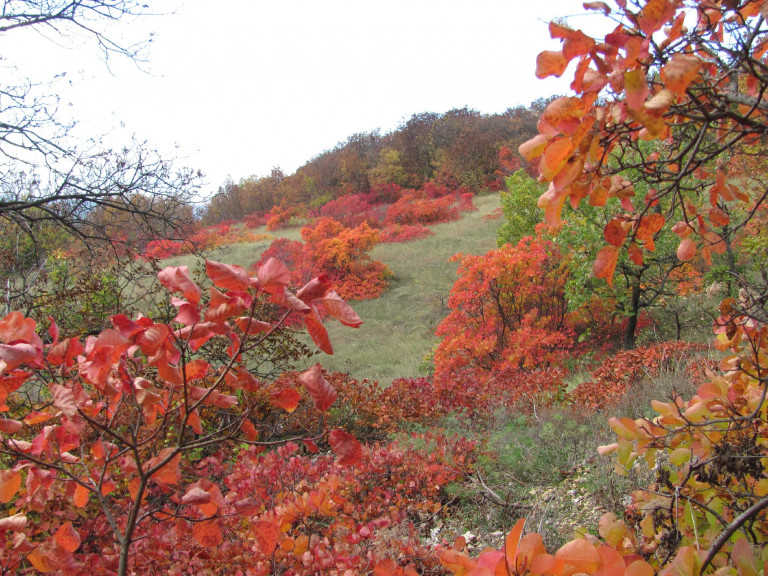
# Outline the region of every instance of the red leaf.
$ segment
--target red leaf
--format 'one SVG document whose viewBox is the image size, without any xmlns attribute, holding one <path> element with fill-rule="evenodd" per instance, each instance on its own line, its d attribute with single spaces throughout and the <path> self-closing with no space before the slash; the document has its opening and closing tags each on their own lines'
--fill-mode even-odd
<svg viewBox="0 0 768 576">
<path fill-rule="evenodd" d="M 286 266 L 274 258 L 271 258 L 259 268 L 257 274 L 259 287 L 271 292 L 270 288 L 282 288 L 290 284 L 291 276 L 290 272 Z"/>
<path fill-rule="evenodd" d="M 207 548 L 214 548 L 220 544 L 223 536 L 217 520 L 207 520 L 199 522 L 195 522 L 192 527 L 193 536 L 200 545 Z"/>
<path fill-rule="evenodd" d="M 244 435 L 247 440 L 252 441 L 256 441 L 258 438 L 258 432 L 255 427 L 251 421 L 246 419 L 242 423 L 240 428 Z"/>
<path fill-rule="evenodd" d="M 329 443 L 334 452 L 338 455 L 338 463 L 342 465 L 351 465 L 362 459 L 362 448 L 358 440 L 351 434 L 339 429 L 333 429 L 329 435 Z"/>
<path fill-rule="evenodd" d="M 692 260 L 695 256 L 697 252 L 697 248 L 695 242 L 690 238 L 683 238 L 681 242 L 677 249 L 677 256 L 680 261 L 686 262 Z"/>
<path fill-rule="evenodd" d="M 242 266 L 236 265 L 231 265 L 213 261 L 206 261 L 206 273 L 215 286 L 228 290 L 237 291 L 245 291 L 249 288 L 250 282 L 250 278 L 246 270 Z"/>
<path fill-rule="evenodd" d="M 19 513 L 0 519 L 0 535 L 8 530 L 10 530 L 19 533 L 23 532 L 26 526 L 26 516 L 20 513 Z"/>
<path fill-rule="evenodd" d="M 269 521 L 258 521 L 251 525 L 251 530 L 263 554 L 269 555 L 273 552 L 277 545 L 280 534 L 280 529 L 278 525 Z"/>
<path fill-rule="evenodd" d="M 75 417 L 78 413 L 78 411 L 75 397 L 72 390 L 60 385 L 52 385 L 50 388 L 52 393 L 54 406 L 71 419 Z"/>
<path fill-rule="evenodd" d="M 299 375 L 298 380 L 304 387 L 312 398 L 317 408 L 322 411 L 326 411 L 335 401 L 337 397 L 337 392 L 333 387 L 323 376 L 320 364 L 315 364 L 312 368 Z"/>
<path fill-rule="evenodd" d="M 235 322 L 237 326 L 243 333 L 247 333 L 252 335 L 255 334 L 268 331 L 272 328 L 271 324 L 267 322 L 256 320 L 253 318 L 247 316 L 238 318 Z"/>
<path fill-rule="evenodd" d="M 186 300 L 195 305 L 199 303 L 202 292 L 200 288 L 192 281 L 189 275 L 189 270 L 187 266 L 181 266 L 179 267 L 168 267 L 162 270 L 158 274 L 158 279 L 166 288 L 172 292 L 181 292 Z"/>
<path fill-rule="evenodd" d="M 344 325 L 355 328 L 359 327 L 362 323 L 362 321 L 355 311 L 334 291 L 330 291 L 317 301 L 321 302 L 325 310 L 329 315 L 338 320 Z"/>
<path fill-rule="evenodd" d="M 319 449 L 314 441 L 309 438 L 305 438 L 303 441 L 308 451 L 312 454 L 317 454 L 319 451 Z"/>
<path fill-rule="evenodd" d="M 611 13 L 611 8 L 604 2 L 597 1 L 595 2 L 584 2 L 582 7 L 586 10 L 598 10 L 602 11 L 605 16 Z"/>
<path fill-rule="evenodd" d="M 197 505 L 209 503 L 211 500 L 211 496 L 209 492 L 198 486 L 192 486 L 182 498 L 182 504 L 187 505 Z"/>
<path fill-rule="evenodd" d="M 624 242 L 627 232 L 623 225 L 621 220 L 614 218 L 605 226 L 604 235 L 607 242 L 614 246 L 621 246 Z"/>
<path fill-rule="evenodd" d="M 79 548 L 81 541 L 79 533 L 74 528 L 71 522 L 67 522 L 61 525 L 54 536 L 55 540 L 58 545 L 72 553 L 73 553 Z"/>
<path fill-rule="evenodd" d="M 18 431 L 23 427 L 23 423 L 19 421 L 2 417 L 0 420 L 0 433 L 13 434 Z"/>
<path fill-rule="evenodd" d="M 13 370 L 21 365 L 33 363 L 38 359 L 42 357 L 41 351 L 31 344 L 20 342 L 12 345 L 4 344 L 0 344 L 0 374 Z"/>
<path fill-rule="evenodd" d="M 594 273 L 596 277 L 605 279 L 612 286 L 614 272 L 617 264 L 619 252 L 618 248 L 615 246 L 606 246 L 598 252 L 593 265 Z"/>
<path fill-rule="evenodd" d="M 307 328 L 307 331 L 310 336 L 319 349 L 328 354 L 333 356 L 333 349 L 328 334 L 316 309 L 312 306 L 310 313 L 304 316 L 304 320 Z"/>
<path fill-rule="evenodd" d="M 309 303 L 324 296 L 332 289 L 332 285 L 328 280 L 327 276 L 322 275 L 313 279 L 303 287 L 297 291 L 296 296 L 304 302 Z"/>
<path fill-rule="evenodd" d="M 653 35 L 656 31 L 660 30 L 663 25 L 672 19 L 675 13 L 675 9 L 669 0 L 649 0 L 637 16 L 638 25 L 641 31 L 647 36 Z"/>
<path fill-rule="evenodd" d="M 283 389 L 283 390 L 272 392 L 270 396 L 270 404 L 278 408 L 280 408 L 290 413 L 296 409 L 301 398 L 300 394 L 295 389 Z"/>
</svg>

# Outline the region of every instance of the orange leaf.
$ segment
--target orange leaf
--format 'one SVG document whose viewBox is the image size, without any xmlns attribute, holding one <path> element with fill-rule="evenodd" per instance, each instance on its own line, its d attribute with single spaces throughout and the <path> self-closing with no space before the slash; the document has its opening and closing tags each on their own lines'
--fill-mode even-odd
<svg viewBox="0 0 768 576">
<path fill-rule="evenodd" d="M 627 232 L 623 225 L 621 220 L 614 218 L 605 226 L 604 235 L 607 242 L 612 245 L 617 246 L 621 246 L 624 242 Z"/>
<path fill-rule="evenodd" d="M 329 435 L 329 443 L 331 447 L 338 456 L 338 463 L 342 465 L 351 465 L 362 459 L 362 448 L 358 440 L 351 434 L 339 429 L 333 429 Z"/>
<path fill-rule="evenodd" d="M 639 28 L 646 36 L 650 36 L 660 29 L 665 24 L 673 18 L 675 14 L 675 7 L 667 0 L 649 0 L 637 16 L 637 20 Z"/>
<path fill-rule="evenodd" d="M 609 245 L 602 248 L 598 253 L 595 259 L 593 266 L 595 277 L 605 279 L 609 285 L 612 285 L 614 274 L 618 259 L 619 251 L 617 247 Z"/>
<path fill-rule="evenodd" d="M 659 213 L 652 213 L 643 216 L 637 225 L 636 238 L 639 240 L 646 242 L 652 240 L 653 236 L 662 229 L 666 221 L 665 217 Z"/>
<path fill-rule="evenodd" d="M 560 77 L 566 70 L 568 62 L 562 51 L 544 51 L 538 54 L 536 62 L 536 70 L 535 74 L 537 78 L 542 79 L 551 76 Z"/>
<path fill-rule="evenodd" d="M 530 161 L 539 156 L 543 153 L 549 140 L 546 136 L 539 134 L 519 146 L 518 152 L 526 161 Z"/>
<path fill-rule="evenodd" d="M 550 185 L 549 189 L 543 194 L 539 198 L 536 205 L 544 211 L 545 222 L 550 226 L 554 227 L 560 223 L 562 210 L 564 206 L 567 195 L 567 190 L 557 190 L 554 185 Z"/>
<path fill-rule="evenodd" d="M 506 537 L 505 542 L 505 556 L 508 564 L 512 567 L 514 567 L 516 563 L 517 552 L 525 522 L 521 517 Z"/>
<path fill-rule="evenodd" d="M 258 521 L 251 525 L 251 530 L 262 552 L 267 555 L 271 554 L 275 549 L 277 545 L 279 537 L 281 533 L 279 526 L 273 522 L 267 521 Z"/>
<path fill-rule="evenodd" d="M 184 367 L 184 371 L 187 381 L 198 380 L 206 377 L 210 368 L 210 364 L 204 360 L 200 359 L 196 359 L 187 363 Z"/>
<path fill-rule="evenodd" d="M 660 74 L 666 88 L 678 96 L 683 96 L 691 83 L 697 75 L 702 64 L 701 60 L 695 56 L 679 54 L 675 54 L 665 66 L 661 70 Z"/>
<path fill-rule="evenodd" d="M 45 422 L 53 418 L 55 416 L 42 412 L 37 411 L 33 411 L 24 418 L 23 422 L 28 426 L 33 426 L 33 425 Z"/>
<path fill-rule="evenodd" d="M 283 390 L 272 392 L 270 396 L 270 404 L 276 407 L 284 409 L 286 412 L 291 413 L 296 409 L 301 398 L 300 394 L 295 389 L 283 389 Z"/>
<path fill-rule="evenodd" d="M 29 553 L 26 558 L 33 567 L 39 572 L 45 573 L 52 572 L 58 569 L 58 564 L 55 553 L 51 546 L 40 545 Z"/>
<path fill-rule="evenodd" d="M 0 470 L 0 503 L 4 504 L 9 502 L 14 498 L 22 483 L 21 471 L 7 470 Z"/>
<path fill-rule="evenodd" d="M 54 536 L 56 543 L 63 548 L 73 553 L 79 548 L 81 541 L 79 533 L 74 528 L 71 522 L 67 522 L 61 525 Z"/>
<path fill-rule="evenodd" d="M 644 262 L 644 259 L 642 251 L 638 245 L 633 243 L 628 249 L 628 255 L 632 262 L 638 266 L 642 266 Z"/>
<path fill-rule="evenodd" d="M 653 576 L 654 570 L 652 566 L 647 562 L 643 560 L 636 560 L 628 565 L 625 571 L 625 576 Z"/>
<path fill-rule="evenodd" d="M 179 466 L 182 454 L 178 453 L 172 457 L 158 470 L 152 475 L 152 479 L 161 484 L 179 484 L 181 477 Z M 157 465 L 170 455 L 174 449 L 166 448 L 159 452 L 157 456 L 149 460 L 147 464 L 149 469 Z"/>
<path fill-rule="evenodd" d="M 668 110 L 675 99 L 674 93 L 670 90 L 664 89 L 656 94 L 644 104 L 644 109 L 653 117 L 657 118 L 664 114 Z"/>
<path fill-rule="evenodd" d="M 252 441 L 256 441 L 258 438 L 258 432 L 254 425 L 251 421 L 246 419 L 241 425 L 241 430 L 247 440 Z"/>
<path fill-rule="evenodd" d="M 692 260 L 695 256 L 697 252 L 697 248 L 695 243 L 692 239 L 688 238 L 684 238 L 681 242 L 677 249 L 677 256 L 680 261 L 686 262 Z"/>
<path fill-rule="evenodd" d="M 545 151 L 542 159 L 539 164 L 539 167 L 542 175 L 545 179 L 550 181 L 554 179 L 557 175 L 566 165 L 573 151 L 572 141 L 561 138 L 550 142 Z"/>
<path fill-rule="evenodd" d="M 199 522 L 195 522 L 192 527 L 192 532 L 194 537 L 199 544 L 204 547 L 211 548 L 218 546 L 221 542 L 223 537 L 221 530 L 218 524 L 217 520 L 207 520 Z"/>
<path fill-rule="evenodd" d="M 578 538 L 567 543 L 556 552 L 555 557 L 565 562 L 564 574 L 567 576 L 580 572 L 591 574 L 597 569 L 601 562 L 601 558 L 596 548 L 590 542 L 583 538 Z"/>
<path fill-rule="evenodd" d="M 598 552 L 601 559 L 601 562 L 599 567 L 593 576 L 624 576 L 625 568 L 625 564 L 622 555 L 616 550 L 607 546 L 603 545 L 598 548 Z"/>
<path fill-rule="evenodd" d="M 635 69 L 624 73 L 624 83 L 626 94 L 626 102 L 629 107 L 637 111 L 642 108 L 648 95 L 650 92 L 644 71 L 640 69 Z"/>
<path fill-rule="evenodd" d="M 73 500 L 74 505 L 78 508 L 82 508 L 86 506 L 89 500 L 90 490 L 81 484 L 77 484 L 74 491 Z"/>
<path fill-rule="evenodd" d="M 585 103 L 581 98 L 573 97 L 560 97 L 549 103 L 542 114 L 542 120 L 563 134 L 570 134 L 581 125 L 581 120 L 585 114 Z"/>
<path fill-rule="evenodd" d="M 321 319 L 314 306 L 312 306 L 309 314 L 304 315 L 304 319 L 308 333 L 318 348 L 329 355 L 333 355 L 333 349 L 326 329 L 323 324 Z"/>
<path fill-rule="evenodd" d="M 723 210 L 717 207 L 709 209 L 709 218 L 712 223 L 716 226 L 723 226 L 727 225 L 730 221 L 730 216 Z"/>
</svg>

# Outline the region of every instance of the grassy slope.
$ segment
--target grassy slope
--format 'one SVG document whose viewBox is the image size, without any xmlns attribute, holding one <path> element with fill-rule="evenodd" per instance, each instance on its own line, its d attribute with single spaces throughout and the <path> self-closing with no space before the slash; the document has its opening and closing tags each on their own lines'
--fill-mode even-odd
<svg viewBox="0 0 768 576">
<path fill-rule="evenodd" d="M 447 297 L 455 279 L 457 263 L 447 261 L 455 253 L 481 254 L 495 247 L 495 233 L 500 221 L 481 218 L 500 206 L 497 194 L 474 199 L 479 211 L 464 214 L 461 220 L 432 227 L 434 235 L 417 241 L 402 243 L 381 244 L 374 249 L 372 256 L 388 265 L 396 276 L 380 299 L 352 303 L 364 323 L 359 329 L 353 330 L 334 323 L 328 325 L 336 355 L 320 359 L 325 368 L 349 372 L 356 377 L 365 377 L 387 383 L 398 377 L 419 376 L 418 366 L 437 341 L 434 332 L 437 325 L 447 313 Z"/>
<path fill-rule="evenodd" d="M 325 368 L 347 372 L 358 378 L 371 378 L 388 384 L 394 378 L 420 375 L 418 367 L 437 341 L 433 331 L 447 313 L 447 297 L 455 279 L 457 263 L 447 261 L 455 253 L 481 254 L 495 247 L 495 232 L 501 220 L 487 220 L 482 217 L 500 206 L 499 197 L 495 194 L 474 199 L 479 211 L 465 213 L 459 221 L 432 226 L 435 235 L 423 239 L 405 243 L 381 244 L 374 249 L 372 257 L 389 265 L 395 276 L 380 299 L 351 303 L 365 323 L 358 329 L 347 328 L 332 320 L 327 324 L 335 352 L 334 356 L 317 356 L 308 360 L 307 365 L 319 360 Z M 248 267 L 259 259 L 261 254 L 270 244 L 269 240 L 260 243 L 225 246 L 208 254 L 209 259 Z M 196 265 L 196 257 L 182 256 L 165 260 L 163 265 Z M 277 235 L 300 241 L 299 229 L 280 230 Z"/>
</svg>

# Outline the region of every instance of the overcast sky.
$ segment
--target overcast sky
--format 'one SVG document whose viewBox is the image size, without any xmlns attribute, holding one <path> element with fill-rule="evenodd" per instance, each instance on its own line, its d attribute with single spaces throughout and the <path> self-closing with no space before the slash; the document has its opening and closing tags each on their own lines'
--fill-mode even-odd
<svg viewBox="0 0 768 576">
<path fill-rule="evenodd" d="M 567 80 L 540 81 L 534 75 L 536 53 L 546 49 L 559 49 L 559 42 L 548 39 L 547 22 L 553 18 L 583 13 L 580 0 L 472 0 L 224 0 L 189 0 L 182 2 L 165 1 L 160 8 L 174 13 L 141 19 L 118 31 L 129 38 L 153 37 L 144 71 L 124 60 L 113 62 L 109 69 L 88 50 L 56 48 L 36 35 L 8 34 L 0 43 L 2 59 L 41 79 L 50 74 L 67 72 L 57 87 L 66 111 L 79 121 L 79 131 L 93 135 L 108 133 L 110 142 L 125 142 L 132 134 L 182 158 L 179 162 L 201 170 L 207 176 L 207 190 L 215 190 L 229 174 L 235 181 L 250 175 L 265 175 L 278 165 L 286 174 L 354 133 L 379 129 L 386 134 L 416 112 L 443 112 L 465 106 L 489 114 L 541 97 L 567 91 Z M 583 23 L 578 17 L 568 19 L 575 28 Z"/>
</svg>

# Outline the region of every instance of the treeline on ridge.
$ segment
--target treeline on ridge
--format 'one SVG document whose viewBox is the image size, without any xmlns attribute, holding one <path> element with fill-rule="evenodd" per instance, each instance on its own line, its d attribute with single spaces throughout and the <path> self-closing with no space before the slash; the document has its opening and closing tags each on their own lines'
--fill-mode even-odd
<svg viewBox="0 0 768 576">
<path fill-rule="evenodd" d="M 419 189 L 431 181 L 455 190 L 465 187 L 474 192 L 503 189 L 505 175 L 522 166 L 517 151 L 519 145 L 536 135 L 538 118 L 549 100 L 538 99 L 528 106 L 517 106 L 499 114 L 485 114 L 466 108 L 452 110 L 442 114 L 428 112 L 415 114 L 394 131 L 383 135 L 376 131 L 352 135 L 344 142 L 310 160 L 290 175 L 285 175 L 280 168 L 274 168 L 269 176 L 252 176 L 224 184 L 203 211 L 201 219 L 205 226 L 229 220 L 241 220 L 244 215 L 267 212 L 277 205 L 318 207 L 341 196 L 367 193 L 374 187 L 392 184 L 405 188 Z"/>
</svg>

